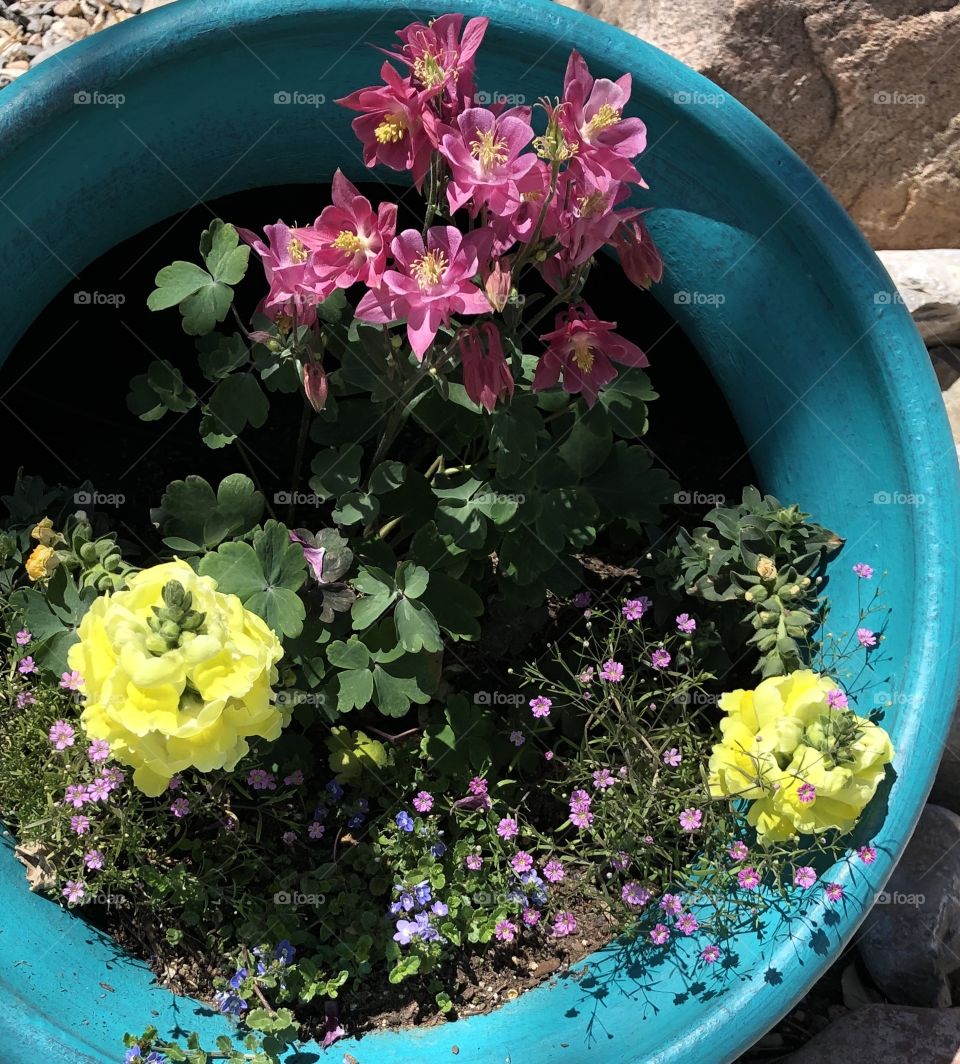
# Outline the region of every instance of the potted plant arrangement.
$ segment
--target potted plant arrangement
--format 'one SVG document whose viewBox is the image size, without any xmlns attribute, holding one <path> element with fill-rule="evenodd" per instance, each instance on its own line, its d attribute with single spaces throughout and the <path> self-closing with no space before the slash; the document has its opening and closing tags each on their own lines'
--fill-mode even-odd
<svg viewBox="0 0 960 1064">
<path fill-rule="evenodd" d="M 611 321 L 591 305 L 612 283 L 658 292 L 691 256 L 672 239 L 670 203 L 647 192 L 648 133 L 626 65 L 608 77 L 574 47 L 556 84 L 533 103 L 478 88 L 497 18 L 454 12 L 395 24 L 376 83 L 337 96 L 370 175 L 409 178 L 410 191 L 360 189 L 339 166 L 311 221 L 248 227 L 247 219 L 214 217 L 199 235 L 197 257 L 158 265 L 149 310 L 181 320 L 184 348 L 149 359 L 130 379 L 127 414 L 162 431 L 175 419 L 196 421 L 195 473 L 169 481 L 136 527 L 112 518 L 90 482 L 53 486 L 22 470 L 8 495 L 0 544 L 4 679 L 0 734 L 0 810 L 16 844 L 7 887 L 30 915 L 57 909 L 65 937 L 91 935 L 83 915 L 153 968 L 132 966 L 101 1034 L 52 1059 L 276 1063 L 324 1049 L 345 1060 L 486 1059 L 530 1036 L 537 1061 L 570 1046 L 601 1061 L 652 1059 L 621 1027 L 637 996 L 646 998 L 647 1042 L 680 1059 L 691 1037 L 676 1026 L 695 1013 L 706 1059 L 725 1059 L 745 1038 L 704 1018 L 715 1000 L 761 982 L 771 988 L 755 1022 L 768 1024 L 809 981 L 778 970 L 800 928 L 814 929 L 814 952 L 825 958 L 864 914 L 908 831 L 885 814 L 897 801 L 916 806 L 934 765 L 903 786 L 916 726 L 892 677 L 916 636 L 884 538 L 865 534 L 862 511 L 837 506 L 845 481 L 815 492 L 792 430 L 763 444 L 791 470 L 669 525 L 662 514 L 685 495 L 643 440 L 656 414 L 657 355 L 631 340 L 630 303 Z M 730 398 L 753 446 L 793 416 L 792 385 L 780 379 L 771 399 Z M 718 306 L 685 289 L 673 305 L 716 337 Z M 923 659 L 910 690 L 953 690 L 952 664 Z M 924 521 L 890 513 L 890 544 L 927 542 Z M 746 257 L 741 233 L 704 223 L 701 256 L 722 243 Z M 730 386 L 743 355 L 726 338 L 713 368 Z M 938 473 L 927 451 L 901 461 L 912 485 Z M 36 1047 L 36 1024 L 3 1004 L 0 1019 Z M 197 1000 L 175 1019 L 178 998 L 147 988 L 150 977 Z M 752 297 L 740 283 L 732 289 L 728 334 Z M 208 455 L 236 456 L 236 472 L 206 477 Z M 274 433 L 268 462 L 249 441 L 259 429 Z M 608 1001 L 617 1034 L 596 1035 Z M 954 564 L 927 562 L 952 587 Z M 86 950 L 83 978 L 101 962 Z"/>
</svg>

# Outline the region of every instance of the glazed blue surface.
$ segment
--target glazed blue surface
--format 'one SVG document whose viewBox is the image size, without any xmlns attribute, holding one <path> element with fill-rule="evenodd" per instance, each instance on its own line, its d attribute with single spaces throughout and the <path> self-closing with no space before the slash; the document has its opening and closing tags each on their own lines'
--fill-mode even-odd
<svg viewBox="0 0 960 1064">
<path fill-rule="evenodd" d="M 810 511 L 848 540 L 832 581 L 833 628 L 849 630 L 856 622 L 857 587 L 848 567 L 861 559 L 883 571 L 891 618 L 884 647 L 887 661 L 864 698 L 888 692 L 894 704 L 885 721 L 897 744 L 896 780 L 871 809 L 864 833 L 880 850 L 872 869 L 839 867 L 829 877 L 847 885 L 847 902 L 772 926 L 763 946 L 746 936 L 727 946 L 738 962 L 714 974 L 695 967 L 689 940 L 653 967 L 616 945 L 585 960 L 586 975 L 537 989 L 492 1014 L 424 1031 L 386 1033 L 336 1044 L 328 1058 L 339 1061 L 348 1050 L 363 1064 L 520 1064 L 727 1061 L 752 1043 L 796 1001 L 850 938 L 911 832 L 930 785 L 956 697 L 958 674 L 958 472 L 954 448 L 927 353 L 876 257 L 815 176 L 759 120 L 690 69 L 626 34 L 544 1 L 465 0 L 454 9 L 492 17 L 477 69 L 482 90 L 536 97 L 558 93 L 569 48 L 581 49 L 595 74 L 633 73 L 631 112 L 648 123 L 650 147 L 643 160 L 649 220 L 668 267 L 657 293 L 697 345 L 729 398 L 765 489 Z M 364 172 L 347 113 L 331 100 L 375 80 L 382 58 L 367 42 L 388 46 L 394 29 L 447 7 L 371 0 L 182 0 L 60 52 L 0 94 L 0 263 L 0 356 L 5 355 L 50 299 L 102 252 L 153 223 L 218 195 L 259 186 L 328 180 L 338 164 L 356 179 Z M 5 851 L 0 854 L 0 1050 L 4 1064 L 97 1064 L 122 1059 L 120 1036 L 152 1022 L 170 1037 L 197 1028 L 210 1041 L 228 1025 L 195 1003 L 152 986 L 149 972 L 75 917 L 27 891 L 20 865 Z M 324 94 L 322 106 L 274 103 L 278 91 Z M 75 93 L 123 94 L 122 104 L 74 102 Z M 877 493 L 922 495 L 921 504 L 883 503 Z M 322 1054 L 307 1051 L 291 1059 L 306 1064 Z"/>
</svg>

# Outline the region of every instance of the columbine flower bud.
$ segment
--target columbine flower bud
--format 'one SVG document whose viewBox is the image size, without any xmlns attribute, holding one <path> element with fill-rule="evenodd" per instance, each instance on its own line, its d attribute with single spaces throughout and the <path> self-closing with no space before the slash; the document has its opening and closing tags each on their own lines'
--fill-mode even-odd
<svg viewBox="0 0 960 1064">
<path fill-rule="evenodd" d="M 503 266 L 502 261 L 498 259 L 487 270 L 484 280 L 484 289 L 491 306 L 496 312 L 502 312 L 510 297 L 512 289 L 512 278 L 510 269 Z"/>
<path fill-rule="evenodd" d="M 533 147 L 538 156 L 552 163 L 557 165 L 570 159 L 578 151 L 578 145 L 567 140 L 561 127 L 560 120 L 561 111 L 565 104 L 560 103 L 554 104 L 548 98 L 543 98 L 538 102 L 547 115 L 547 128 L 544 134 L 535 138 L 533 142 Z"/>
<path fill-rule="evenodd" d="M 305 395 L 313 410 L 319 413 L 324 409 L 327 401 L 329 387 L 327 375 L 319 363 L 308 362 L 303 365 L 303 383 Z"/>
</svg>

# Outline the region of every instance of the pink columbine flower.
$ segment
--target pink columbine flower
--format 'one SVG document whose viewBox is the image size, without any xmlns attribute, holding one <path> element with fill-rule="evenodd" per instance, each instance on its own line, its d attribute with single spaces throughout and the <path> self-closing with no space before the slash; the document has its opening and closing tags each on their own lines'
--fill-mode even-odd
<svg viewBox="0 0 960 1064">
<path fill-rule="evenodd" d="M 276 790 L 276 781 L 273 774 L 263 769 L 258 768 L 249 770 L 246 783 L 256 791 Z"/>
<path fill-rule="evenodd" d="M 178 798 L 170 805 L 170 811 L 175 818 L 179 819 L 184 817 L 190 813 L 190 804 L 188 799 L 184 798 Z"/>
<path fill-rule="evenodd" d="M 468 788 L 471 794 L 478 796 L 484 796 L 488 794 L 489 785 L 487 780 L 482 777 L 474 777 L 469 781 Z"/>
<path fill-rule="evenodd" d="M 371 288 L 378 288 L 386 265 L 389 246 L 396 233 L 397 204 L 382 202 L 375 211 L 370 203 L 338 168 L 332 180 L 331 204 L 325 207 L 312 226 L 294 229 L 294 234 L 312 254 L 311 267 L 323 283 L 330 282 L 333 287 L 346 288 L 359 281 Z"/>
<path fill-rule="evenodd" d="M 338 104 L 361 114 L 351 122 L 354 132 L 363 144 L 363 162 L 369 168 L 379 163 L 397 171 L 411 170 L 415 186 L 420 189 L 429 169 L 433 147 L 431 133 L 436 139 L 435 117 L 430 108 L 430 100 L 439 90 L 439 86 L 418 91 L 410 77 L 403 78 L 388 61 L 380 68 L 384 85 L 363 88 L 337 100 Z"/>
<path fill-rule="evenodd" d="M 92 763 L 96 763 L 107 760 L 110 755 L 110 743 L 105 740 L 96 739 L 91 742 L 88 748 L 87 753 L 88 760 Z"/>
<path fill-rule="evenodd" d="M 621 893 L 622 900 L 628 905 L 634 908 L 641 908 L 647 904 L 651 897 L 651 892 L 646 888 L 634 881 L 629 881 L 622 886 Z"/>
<path fill-rule="evenodd" d="M 32 656 L 26 656 L 20 660 L 17 666 L 17 671 L 22 675 L 29 675 L 37 672 L 37 666 Z"/>
<path fill-rule="evenodd" d="M 615 232 L 611 242 L 618 256 L 622 270 L 631 282 L 642 288 L 647 288 L 650 284 L 660 282 L 663 272 L 663 261 L 644 222 L 638 215 L 621 223 Z"/>
<path fill-rule="evenodd" d="M 551 934 L 556 937 L 565 937 L 574 933 L 577 928 L 577 922 L 575 916 L 570 911 L 564 911 L 556 914 L 554 918 L 554 924 L 551 930 Z"/>
<path fill-rule="evenodd" d="M 864 563 L 857 563 L 853 565 L 852 570 L 859 578 L 867 580 L 872 579 L 875 570 L 868 564 Z"/>
<path fill-rule="evenodd" d="M 472 871 L 478 871 L 482 867 L 483 859 L 480 854 L 473 853 L 465 856 L 465 866 Z"/>
<path fill-rule="evenodd" d="M 304 780 L 304 775 L 301 769 L 297 769 L 285 776 L 283 781 L 286 786 L 298 786 L 303 784 Z"/>
<path fill-rule="evenodd" d="M 833 904 L 841 901 L 844 895 L 844 888 L 841 884 L 835 883 L 826 883 L 824 886 L 824 893 L 828 901 Z"/>
<path fill-rule="evenodd" d="M 865 627 L 861 627 L 857 629 L 856 636 L 858 641 L 863 648 L 874 648 L 877 644 L 877 636 L 875 632 Z"/>
<path fill-rule="evenodd" d="M 510 732 L 509 739 L 514 746 L 518 748 L 525 744 L 526 739 L 523 733 L 517 729 Z"/>
<path fill-rule="evenodd" d="M 61 751 L 69 747 L 74 745 L 75 737 L 75 730 L 66 720 L 58 719 L 51 727 L 48 734 L 49 741 L 53 744 L 56 750 Z"/>
<path fill-rule="evenodd" d="M 81 814 L 71 816 L 70 822 L 71 830 L 78 835 L 83 835 L 89 832 L 90 828 L 90 822 L 89 818 Z"/>
<path fill-rule="evenodd" d="M 78 671 L 74 670 L 69 672 L 63 671 L 59 685 L 60 688 L 71 691 L 79 691 L 83 684 L 83 679 L 81 675 Z"/>
<path fill-rule="evenodd" d="M 749 849 L 743 841 L 737 839 L 728 849 L 728 854 L 733 861 L 740 861 L 745 860 L 749 853 Z"/>
<path fill-rule="evenodd" d="M 703 817 L 702 809 L 694 808 L 687 808 L 682 811 L 679 816 L 679 822 L 682 829 L 687 832 L 691 832 L 696 830 L 701 826 Z"/>
<path fill-rule="evenodd" d="M 672 659 L 670 654 L 665 648 L 661 647 L 653 651 L 651 655 L 651 664 L 653 668 L 660 670 L 666 669 L 670 664 Z"/>
<path fill-rule="evenodd" d="M 563 388 L 569 394 L 582 393 L 589 407 L 593 406 L 602 387 L 617 377 L 614 361 L 630 367 L 644 367 L 649 365 L 647 357 L 639 348 L 616 333 L 614 323 L 599 320 L 587 303 L 579 303 L 556 315 L 554 330 L 539 337 L 548 346 L 537 367 L 533 383 L 534 391 L 552 387 L 562 376 Z"/>
<path fill-rule="evenodd" d="M 322 822 L 314 820 L 308 826 L 307 832 L 310 839 L 317 840 L 323 837 L 325 831 L 325 827 Z"/>
<path fill-rule="evenodd" d="M 541 919 L 541 914 L 537 909 L 530 907 L 525 907 L 522 913 L 522 919 L 524 924 L 531 927 L 537 926 Z"/>
<path fill-rule="evenodd" d="M 678 630 L 685 634 L 692 634 L 696 629 L 696 621 L 686 613 L 680 613 L 675 619 Z"/>
<path fill-rule="evenodd" d="M 536 164 L 537 156 L 532 152 L 524 153 L 524 148 L 532 141 L 531 107 L 514 107 L 497 116 L 490 110 L 480 107 L 472 107 L 463 111 L 456 119 L 455 126 L 441 137 L 439 151 L 450 164 L 451 179 L 447 186 L 447 199 L 452 213 L 467 205 L 470 217 L 476 217 L 483 204 L 496 216 L 511 215 L 521 205 L 521 192 L 517 185 Z"/>
<path fill-rule="evenodd" d="M 419 791 L 412 800 L 413 807 L 420 813 L 428 813 L 432 808 L 434 804 L 433 796 L 429 792 L 423 791 Z"/>
<path fill-rule="evenodd" d="M 834 709 L 844 709 L 848 708 L 848 700 L 844 692 L 839 689 L 833 689 L 827 692 L 827 701 L 829 706 Z"/>
<path fill-rule="evenodd" d="M 503 349 L 500 333 L 494 322 L 484 321 L 478 326 L 474 326 L 462 331 L 459 336 L 459 346 L 465 389 L 469 398 L 489 412 L 508 394 L 512 397 L 515 385 Z"/>
<path fill-rule="evenodd" d="M 652 942 L 657 945 L 663 945 L 667 943 L 670 937 L 670 931 L 668 927 L 661 923 L 657 923 L 649 933 L 649 936 Z"/>
<path fill-rule="evenodd" d="M 312 324 L 316 317 L 316 304 L 330 294 L 334 287 L 333 281 L 321 282 L 312 265 L 313 255 L 291 228 L 279 220 L 276 224 L 264 226 L 265 240 L 250 230 L 237 227 L 237 232 L 244 241 L 249 244 L 260 258 L 269 289 L 259 309 L 274 322 L 281 317 L 295 318 L 299 324 Z"/>
<path fill-rule="evenodd" d="M 706 964 L 711 965 L 717 962 L 721 956 L 721 952 L 718 946 L 714 944 L 708 944 L 700 953 L 700 959 Z"/>
<path fill-rule="evenodd" d="M 441 326 L 448 323 L 452 314 L 481 314 L 489 312 L 489 304 L 484 291 L 473 283 L 480 262 L 488 257 L 493 234 L 490 230 L 478 229 L 464 235 L 455 226 L 435 226 L 428 230 L 426 244 L 419 230 L 407 229 L 394 238 L 391 246 L 397 268 L 385 270 L 380 288 L 369 290 L 357 306 L 356 317 L 377 324 L 385 324 L 406 317 L 408 338 L 417 360 L 422 360 Z"/>
<path fill-rule="evenodd" d="M 26 629 L 21 629 L 16 634 L 15 638 L 17 646 L 23 646 L 28 644 L 33 638 L 32 633 Z"/>
<path fill-rule="evenodd" d="M 680 931 L 686 936 L 694 934 L 699 928 L 699 923 L 695 916 L 691 913 L 683 913 L 676 919 L 675 926 Z"/>
<path fill-rule="evenodd" d="M 809 783 L 802 783 L 797 790 L 797 798 L 803 804 L 807 805 L 813 803 L 816 798 L 816 790 L 815 786 Z"/>
<path fill-rule="evenodd" d="M 662 756 L 662 760 L 664 764 L 672 767 L 676 767 L 680 765 L 682 761 L 682 756 L 679 750 L 674 747 L 665 751 Z"/>
<path fill-rule="evenodd" d="M 80 881 L 68 880 L 65 885 L 62 891 L 62 896 L 66 898 L 68 902 L 72 904 L 81 901 L 85 894 L 85 885 Z"/>
<path fill-rule="evenodd" d="M 616 780 L 608 767 L 603 769 L 594 771 L 592 777 L 595 788 L 602 791 L 615 785 Z"/>
<path fill-rule="evenodd" d="M 578 147 L 576 158 L 593 170 L 605 171 L 618 180 L 643 182 L 631 161 L 646 148 L 646 127 L 639 118 L 622 118 L 623 111 L 630 98 L 632 85 L 631 74 L 624 74 L 616 82 L 602 77 L 594 80 L 583 57 L 574 49 L 569 58 L 564 79 L 562 103 L 558 117 L 565 136 Z"/>
<path fill-rule="evenodd" d="M 312 545 L 312 540 L 306 538 L 301 533 L 307 530 L 290 530 L 289 535 L 290 541 L 300 545 L 307 565 L 316 581 L 320 584 L 326 583 L 323 573 L 323 567 L 326 548 Z"/>
<path fill-rule="evenodd" d="M 511 859 L 511 865 L 514 871 L 519 875 L 528 872 L 532 869 L 534 863 L 533 858 L 528 852 L 520 850 Z"/>
<path fill-rule="evenodd" d="M 16 704 L 18 709 L 22 709 L 29 705 L 33 705 L 36 701 L 35 697 L 31 692 L 25 691 L 20 691 L 16 697 Z"/>
<path fill-rule="evenodd" d="M 517 820 L 509 816 L 500 820 L 497 827 L 497 833 L 501 838 L 509 840 L 517 836 L 519 832 Z"/>
<path fill-rule="evenodd" d="M 814 885 L 817 879 L 817 875 L 814 869 L 808 866 L 797 867 L 794 873 L 794 884 L 802 888 L 806 889 Z"/>
<path fill-rule="evenodd" d="M 543 867 L 543 875 L 550 883 L 557 883 L 563 881 L 565 874 L 565 870 L 563 864 L 558 860 L 552 858 L 545 863 Z"/>
<path fill-rule="evenodd" d="M 463 28 L 463 14 L 450 13 L 441 15 L 427 24 L 415 22 L 396 32 L 403 44 L 400 52 L 385 52 L 408 68 L 414 85 L 423 90 L 440 89 L 440 105 L 444 119 L 449 120 L 461 111 L 465 101 L 471 101 L 475 93 L 473 81 L 476 56 L 490 19 L 483 17 L 471 18 Z"/>
<path fill-rule="evenodd" d="M 682 911 L 682 900 L 679 896 L 669 893 L 665 893 L 660 900 L 659 906 L 667 915 L 679 915 Z"/>
<path fill-rule="evenodd" d="M 618 683 L 622 680 L 624 673 L 624 666 L 620 663 L 612 659 L 608 659 L 601 667 L 599 675 L 601 679 L 605 680 L 612 683 Z"/>
<path fill-rule="evenodd" d="M 495 927 L 495 936 L 499 942 L 512 942 L 516 936 L 517 928 L 515 924 L 509 920 L 500 920 Z"/>
<path fill-rule="evenodd" d="M 620 612 L 627 620 L 634 621 L 641 619 L 652 604 L 651 600 L 645 596 L 639 596 L 641 597 L 625 600 Z"/>
<path fill-rule="evenodd" d="M 859 848 L 857 852 L 860 861 L 866 865 L 871 865 L 876 861 L 877 855 L 876 849 L 872 846 L 864 846 Z"/>
<path fill-rule="evenodd" d="M 749 890 L 754 890 L 758 889 L 760 882 L 759 876 L 754 867 L 746 867 L 737 872 L 738 881 L 741 888 Z"/>
<path fill-rule="evenodd" d="M 549 716 L 552 705 L 552 701 L 544 696 L 538 696 L 529 701 L 529 706 L 531 710 L 532 714 L 535 718 L 543 718 Z"/>
<path fill-rule="evenodd" d="M 101 870 L 104 866 L 105 859 L 103 853 L 99 850 L 95 849 L 85 853 L 83 858 L 85 867 L 91 871 Z"/>
<path fill-rule="evenodd" d="M 65 796 L 63 800 L 64 804 L 73 806 L 75 808 L 81 808 L 88 800 L 87 788 L 83 785 L 71 785 L 66 788 Z"/>
</svg>

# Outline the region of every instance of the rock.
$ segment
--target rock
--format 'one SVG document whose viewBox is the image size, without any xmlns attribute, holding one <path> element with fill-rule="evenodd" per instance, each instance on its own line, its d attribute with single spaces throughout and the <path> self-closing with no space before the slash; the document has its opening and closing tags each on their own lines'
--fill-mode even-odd
<svg viewBox="0 0 960 1064">
<path fill-rule="evenodd" d="M 143 0 L 141 7 L 141 12 L 145 13 L 161 7 L 173 2 L 173 0 Z"/>
<path fill-rule="evenodd" d="M 952 248 L 933 248 L 924 250 L 904 251 L 879 251 L 879 256 L 908 308 L 912 311 L 925 304 L 934 303 L 945 303 L 960 304 L 960 250 Z"/>
<path fill-rule="evenodd" d="M 960 704 L 954 714 L 950 730 L 946 738 L 941 760 L 929 800 L 960 815 Z M 954 427 L 954 438 L 957 439 L 957 431 Z M 953 415 L 950 423 L 954 424 Z"/>
<path fill-rule="evenodd" d="M 69 40 L 63 40 L 43 48 L 39 53 L 35 55 L 31 62 L 31 67 L 35 66 L 70 46 L 73 42 Z"/>
<path fill-rule="evenodd" d="M 943 398 L 951 428 L 954 442 L 957 446 L 958 456 L 960 456 L 960 381 L 956 381 L 943 394 Z"/>
<path fill-rule="evenodd" d="M 894 1007 L 887 1005 L 876 1004 L 865 1006 L 842 1016 L 808 1042 L 802 1049 L 786 1058 L 783 1064 L 822 1064 L 826 1061 L 840 1060 L 848 1064 L 953 1064 L 960 1041 L 960 1008 L 932 1009 Z"/>
<path fill-rule="evenodd" d="M 938 381 L 941 391 L 947 391 L 960 377 L 960 347 L 944 346 L 939 346 L 930 347 L 929 353 Z M 957 809 L 947 803 L 939 802 L 937 804 L 944 804 L 960 813 L 960 802 Z M 958 789 L 958 796 L 960 796 L 960 789 Z"/>
<path fill-rule="evenodd" d="M 783 137 L 822 178 L 877 248 L 960 247 L 960 79 L 946 58 L 960 46 L 960 1 L 948 0 L 562 0 L 569 5 L 626 28 L 691 65 L 750 108 Z M 679 105 L 723 108 L 723 101 L 711 99 Z"/>
<path fill-rule="evenodd" d="M 917 828 L 889 882 L 865 922 L 859 943 L 859 953 L 871 978 L 888 999 L 896 1004 L 944 1008 L 952 1004 L 950 976 L 960 968 L 960 957 L 954 949 L 960 930 L 960 816 L 941 806 L 929 804 L 924 807 Z M 947 396 L 958 387 L 954 384 Z"/>
<path fill-rule="evenodd" d="M 70 16 L 75 16 L 80 17 L 83 13 L 83 8 L 78 0 L 60 0 L 55 5 L 53 9 L 54 14 L 61 17 Z"/>
<path fill-rule="evenodd" d="M 957 303 L 925 303 L 913 312 L 913 317 L 919 331 L 928 347 L 943 346 L 960 346 L 960 297 Z"/>
</svg>

